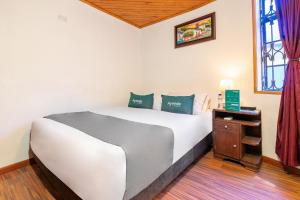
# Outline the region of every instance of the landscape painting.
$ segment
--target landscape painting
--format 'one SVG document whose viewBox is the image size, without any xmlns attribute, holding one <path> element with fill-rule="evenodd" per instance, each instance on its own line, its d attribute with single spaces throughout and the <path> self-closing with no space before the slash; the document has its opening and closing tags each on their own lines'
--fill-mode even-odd
<svg viewBox="0 0 300 200">
<path fill-rule="evenodd" d="M 216 38 L 215 25 L 215 13 L 212 13 L 205 16 L 189 21 L 179 25 L 175 26 L 175 48 L 176 48 L 193 44 L 206 41 L 212 40 Z"/>
</svg>

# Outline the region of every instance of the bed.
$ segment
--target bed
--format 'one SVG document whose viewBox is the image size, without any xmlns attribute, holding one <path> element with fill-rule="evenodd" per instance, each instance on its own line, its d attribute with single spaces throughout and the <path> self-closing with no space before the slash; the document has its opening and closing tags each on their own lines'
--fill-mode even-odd
<svg viewBox="0 0 300 200">
<path fill-rule="evenodd" d="M 143 125 L 149 125 L 151 130 L 156 130 L 156 126 L 169 129 L 172 131 L 173 138 L 172 149 L 171 163 L 157 170 L 155 174 L 147 178 L 147 173 L 151 174 L 151 169 L 144 172 L 145 179 L 130 192 L 127 187 L 129 177 L 127 165 L 130 165 L 127 152 L 125 154 L 124 148 L 96 138 L 77 128 L 61 122 L 52 118 L 43 118 L 33 122 L 31 133 L 31 139 L 30 143 L 33 156 L 40 169 L 40 175 L 46 177 L 42 180 L 47 180 L 51 186 L 51 190 L 57 199 L 71 199 L 98 200 L 100 199 L 111 200 L 139 199 L 144 200 L 151 199 L 173 180 L 193 162 L 205 154 L 211 147 L 211 134 L 212 128 L 211 119 L 212 117 L 211 112 L 203 112 L 198 115 L 188 115 L 171 113 L 154 110 L 123 107 L 94 109 L 89 115 L 98 115 L 111 117 L 117 120 L 128 120 L 129 123 L 134 122 Z M 157 150 L 160 147 L 152 145 L 154 147 L 148 146 L 143 156 L 148 156 L 148 152 Z M 147 161 L 140 158 L 139 162 L 135 161 L 136 166 Z M 142 177 L 138 176 L 132 179 Z"/>
</svg>

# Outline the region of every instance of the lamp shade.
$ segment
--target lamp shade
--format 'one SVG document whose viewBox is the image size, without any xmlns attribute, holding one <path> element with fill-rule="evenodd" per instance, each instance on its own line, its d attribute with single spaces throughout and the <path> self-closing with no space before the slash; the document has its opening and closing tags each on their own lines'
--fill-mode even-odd
<svg viewBox="0 0 300 200">
<path fill-rule="evenodd" d="M 220 86 L 219 86 L 221 91 L 224 91 L 228 89 L 232 89 L 233 87 L 233 80 L 221 80 L 220 82 Z"/>
</svg>

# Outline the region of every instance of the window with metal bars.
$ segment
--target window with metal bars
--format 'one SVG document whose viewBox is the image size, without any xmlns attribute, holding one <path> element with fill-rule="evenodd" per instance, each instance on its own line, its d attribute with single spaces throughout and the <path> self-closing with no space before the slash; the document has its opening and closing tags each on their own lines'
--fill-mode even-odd
<svg viewBox="0 0 300 200">
<path fill-rule="evenodd" d="M 259 48 L 261 60 L 260 63 L 260 73 L 257 74 L 261 80 L 259 81 L 258 90 L 262 91 L 275 92 L 282 91 L 283 88 L 284 78 L 288 60 L 281 41 L 280 36 L 276 11 L 275 0 L 259 0 L 259 7 L 260 15 L 258 20 L 260 20 L 260 50 Z"/>
</svg>

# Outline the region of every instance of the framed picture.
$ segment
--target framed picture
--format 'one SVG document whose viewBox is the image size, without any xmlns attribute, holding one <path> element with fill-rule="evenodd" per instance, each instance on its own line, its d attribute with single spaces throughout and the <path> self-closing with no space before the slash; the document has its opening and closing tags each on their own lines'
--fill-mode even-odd
<svg viewBox="0 0 300 200">
<path fill-rule="evenodd" d="M 216 20 L 215 13 L 212 13 L 195 19 L 176 26 L 175 27 L 175 48 L 177 48 L 202 42 L 203 42 L 216 39 Z"/>
</svg>

